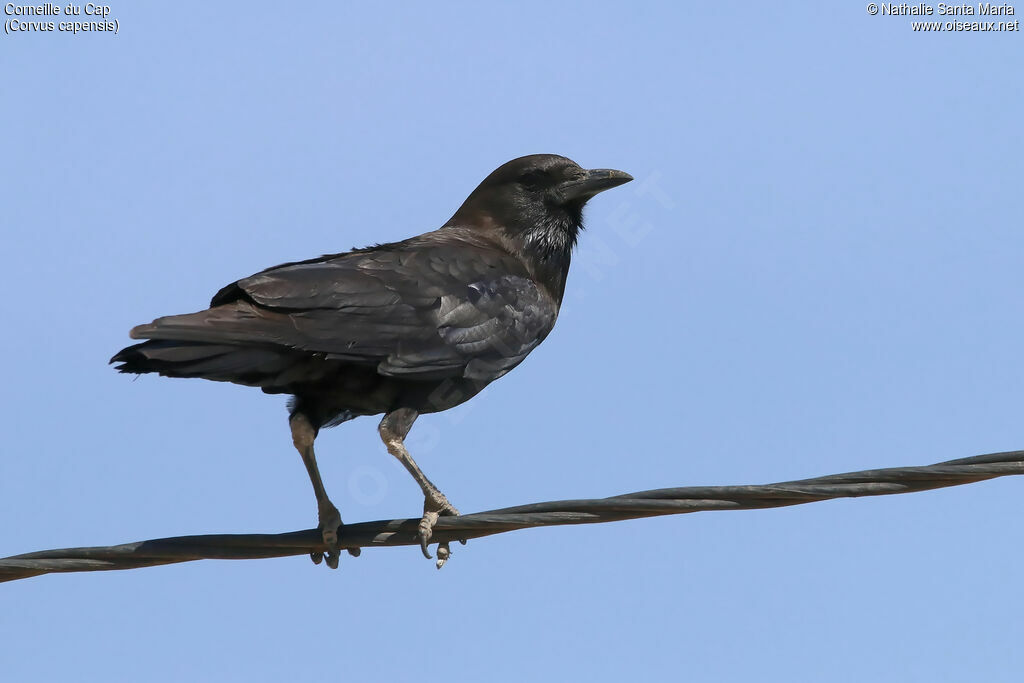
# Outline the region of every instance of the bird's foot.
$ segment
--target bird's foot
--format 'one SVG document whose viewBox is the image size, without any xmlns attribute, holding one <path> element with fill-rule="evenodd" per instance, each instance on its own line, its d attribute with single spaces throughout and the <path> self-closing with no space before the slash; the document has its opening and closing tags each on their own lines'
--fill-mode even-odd
<svg viewBox="0 0 1024 683">
<path fill-rule="evenodd" d="M 426 494 L 424 504 L 424 512 L 418 528 L 418 535 L 422 552 L 427 559 L 433 559 L 428 549 L 428 545 L 432 536 L 433 529 L 440 516 L 459 516 L 459 512 L 438 489 L 433 489 Z M 451 554 L 448 541 L 438 543 L 436 566 L 439 570 L 449 558 Z"/>
<path fill-rule="evenodd" d="M 318 527 L 321 531 L 323 541 L 327 548 L 327 552 L 315 551 L 310 553 L 311 559 L 316 565 L 325 560 L 328 567 L 338 569 L 340 553 L 338 546 L 338 530 L 343 524 L 339 512 L 335 506 L 328 501 L 320 505 L 318 513 L 319 521 Z M 350 549 L 349 553 L 357 557 L 360 549 Z"/>
</svg>

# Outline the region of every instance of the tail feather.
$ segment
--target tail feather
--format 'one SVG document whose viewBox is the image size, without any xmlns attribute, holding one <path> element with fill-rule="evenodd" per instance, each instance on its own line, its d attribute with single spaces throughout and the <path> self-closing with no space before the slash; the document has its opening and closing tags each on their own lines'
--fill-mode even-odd
<svg viewBox="0 0 1024 683">
<path fill-rule="evenodd" d="M 130 336 L 135 339 L 168 340 L 199 342 L 210 344 L 235 344 L 280 343 L 279 330 L 291 328 L 286 317 L 279 313 L 259 310 L 248 302 L 236 302 L 192 313 L 161 317 L 150 323 L 137 326 L 130 331 Z"/>
<path fill-rule="evenodd" d="M 273 344 L 267 319 L 259 317 L 251 305 L 243 301 L 188 314 L 162 317 L 148 324 L 138 326 L 131 330 L 132 338 L 149 340 L 123 349 L 111 359 L 118 371 L 125 373 L 156 373 L 171 377 L 199 377 L 213 380 L 263 386 L 296 360 L 288 348 Z"/>
<path fill-rule="evenodd" d="M 279 313 L 258 310 L 249 303 L 240 301 L 189 314 L 163 317 L 132 329 L 131 337 L 148 340 L 123 349 L 111 359 L 120 373 L 155 373 L 170 377 L 195 377 L 261 387 L 268 393 L 293 393 L 292 387 L 317 381 L 337 371 L 342 361 L 332 361 L 291 348 L 282 336 L 295 328 L 290 318 Z"/>
<path fill-rule="evenodd" d="M 248 385 L 269 387 L 277 383 L 276 379 L 297 361 L 289 354 L 278 350 L 180 341 L 152 340 L 124 348 L 109 361 L 118 364 L 115 369 L 123 373 L 155 373 L 170 377 L 197 377 L 217 381 L 224 381 Z"/>
</svg>

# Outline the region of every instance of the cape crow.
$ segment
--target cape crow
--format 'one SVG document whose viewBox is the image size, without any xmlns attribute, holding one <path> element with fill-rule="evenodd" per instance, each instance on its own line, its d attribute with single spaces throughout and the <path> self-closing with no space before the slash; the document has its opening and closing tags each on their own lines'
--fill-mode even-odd
<svg viewBox="0 0 1024 683">
<path fill-rule="evenodd" d="M 569 159 L 555 155 L 532 155 L 509 161 L 487 176 L 443 227 L 410 239 L 279 265 L 223 287 L 204 311 L 161 318 L 131 330 L 131 338 L 149 340 L 126 348 L 111 358 L 121 373 L 156 373 L 171 377 L 195 377 L 259 387 L 266 393 L 292 395 L 289 419 L 293 441 L 303 460 L 314 489 L 328 566 L 337 567 L 340 514 L 328 497 L 318 470 L 313 447 L 318 430 L 364 415 L 384 414 L 378 431 L 388 451 L 402 462 L 426 497 L 419 533 L 424 556 L 438 516 L 459 513 L 420 469 L 402 443 L 419 414 L 442 411 L 466 401 L 519 364 L 552 330 L 562 301 L 572 251 L 581 228 L 583 205 L 597 193 L 632 180 L 632 176 L 618 170 L 585 170 Z M 449 556 L 446 543 L 438 550 L 438 567 Z M 315 563 L 324 556 L 313 552 Z"/>
</svg>

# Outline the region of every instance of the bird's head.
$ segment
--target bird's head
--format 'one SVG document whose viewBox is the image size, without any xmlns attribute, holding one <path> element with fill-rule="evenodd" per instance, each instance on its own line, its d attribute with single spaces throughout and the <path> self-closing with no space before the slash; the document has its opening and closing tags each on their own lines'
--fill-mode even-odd
<svg viewBox="0 0 1024 683">
<path fill-rule="evenodd" d="M 584 169 L 568 158 L 550 154 L 538 154 L 518 158 L 504 164 L 488 175 L 466 200 L 447 224 L 501 231 L 527 255 L 567 269 L 571 252 L 582 226 L 582 210 L 587 201 L 600 192 L 628 182 L 634 178 L 625 172 L 608 169 Z"/>
</svg>

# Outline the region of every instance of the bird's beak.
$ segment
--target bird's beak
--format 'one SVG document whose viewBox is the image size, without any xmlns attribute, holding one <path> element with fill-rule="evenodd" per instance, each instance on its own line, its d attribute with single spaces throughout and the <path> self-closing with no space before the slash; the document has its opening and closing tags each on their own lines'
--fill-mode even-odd
<svg viewBox="0 0 1024 683">
<path fill-rule="evenodd" d="M 632 176 L 622 171 L 611 169 L 592 169 L 586 171 L 582 177 L 561 184 L 558 189 L 565 200 L 581 199 L 588 199 L 600 192 L 623 184 L 633 180 Z"/>
</svg>

